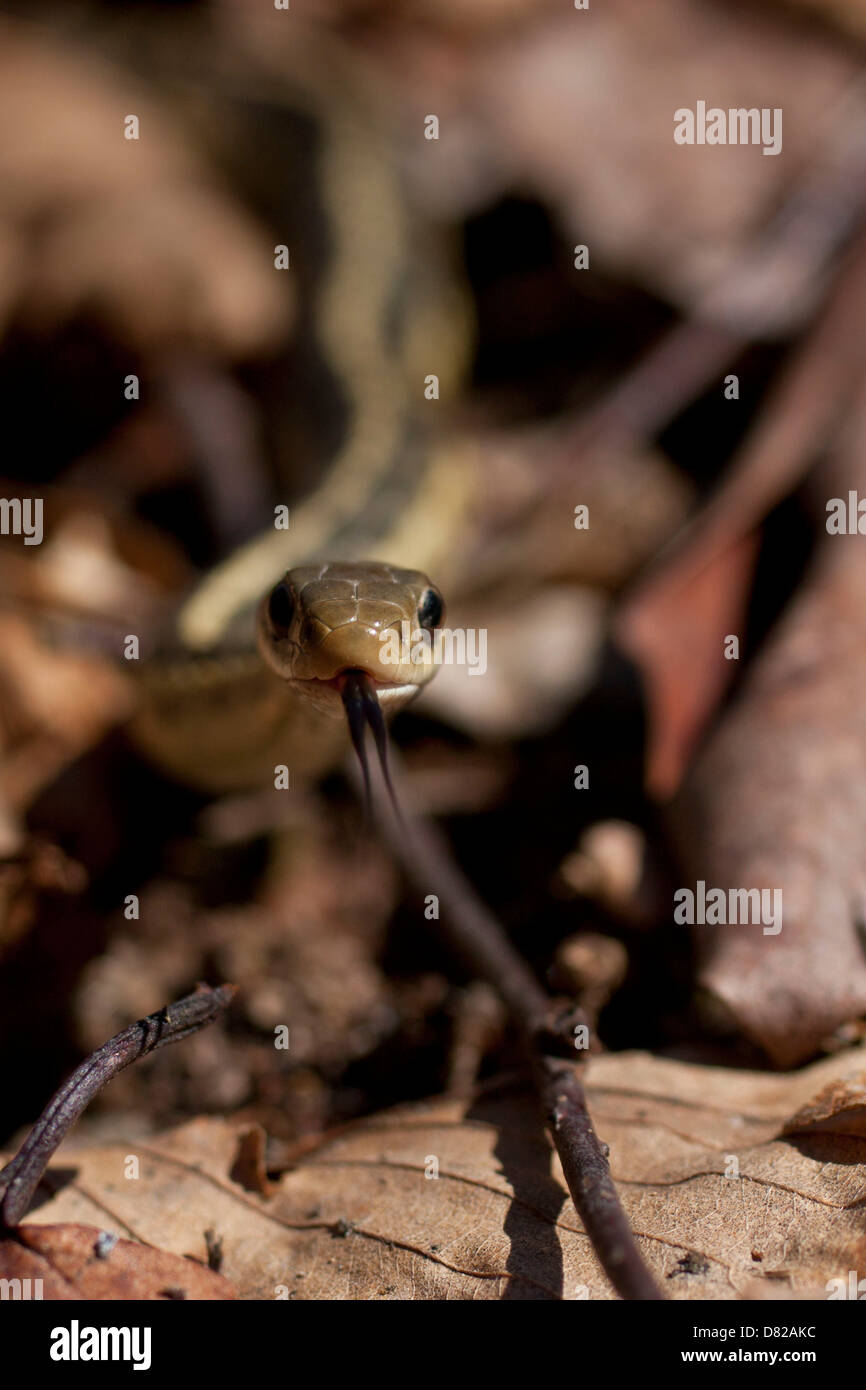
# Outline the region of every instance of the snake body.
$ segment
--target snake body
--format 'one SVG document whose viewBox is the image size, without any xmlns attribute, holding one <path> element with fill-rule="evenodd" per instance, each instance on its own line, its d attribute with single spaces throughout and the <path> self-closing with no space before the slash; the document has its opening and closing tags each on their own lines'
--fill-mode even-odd
<svg viewBox="0 0 866 1390">
<path fill-rule="evenodd" d="M 315 488 L 291 509 L 289 530 L 269 528 L 233 553 L 204 578 L 181 608 L 167 644 L 143 664 L 140 705 L 131 729 L 137 745 L 174 777 L 212 791 L 260 785 L 280 763 L 302 778 L 318 775 L 338 758 L 346 742 L 345 721 L 335 719 L 322 685 L 350 667 L 373 673 L 385 706 L 395 710 L 433 674 L 423 666 L 407 674 L 401 699 L 376 665 L 380 631 L 394 621 L 416 623 L 418 604 L 432 586 L 423 571 L 447 572 L 457 526 L 471 492 L 471 470 L 458 450 L 430 444 L 429 416 L 442 407 L 424 400 L 424 379 L 435 372 L 447 388 L 459 377 L 468 341 L 466 312 L 451 280 L 438 279 L 428 246 L 411 221 L 387 146 L 339 53 L 316 51 L 315 62 L 300 58 L 291 75 L 255 97 L 301 113 L 315 131 L 314 179 L 328 248 L 309 306 L 312 349 L 329 371 L 345 422 L 342 437 Z M 261 625 L 261 600 L 286 573 L 298 599 L 290 669 L 285 662 L 286 643 Z M 331 635 L 323 644 L 312 641 L 327 628 Z M 325 652 L 334 669 L 322 675 Z M 311 198 L 313 190 L 300 188 L 294 196 Z"/>
</svg>

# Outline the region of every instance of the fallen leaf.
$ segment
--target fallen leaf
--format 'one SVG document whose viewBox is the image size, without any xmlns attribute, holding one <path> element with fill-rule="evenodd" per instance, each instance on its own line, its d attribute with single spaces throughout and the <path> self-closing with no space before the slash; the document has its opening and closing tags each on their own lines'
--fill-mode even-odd
<svg viewBox="0 0 866 1390">
<path fill-rule="evenodd" d="M 689 575 L 688 587 L 682 583 L 682 573 L 675 567 L 646 593 L 640 593 L 625 606 L 616 619 L 616 639 L 641 671 L 647 708 L 648 738 L 645 779 L 649 794 L 665 801 L 677 787 L 696 743 L 730 683 L 732 666 L 724 657 L 725 636 L 740 631 L 746 618 L 759 540 L 757 534 L 746 535 L 710 559 L 700 571 Z"/>
<path fill-rule="evenodd" d="M 6 192 L 0 226 L 0 326 L 15 314 L 40 331 L 56 330 L 83 308 L 99 317 L 128 345 L 145 351 L 204 346 L 230 358 L 258 352 L 284 337 L 292 318 L 291 291 L 274 277 L 261 257 L 262 228 L 220 185 L 217 176 L 158 90 L 98 55 L 86 32 L 65 40 L 47 36 L 4 16 L 0 54 L 0 125 L 16 137 L 0 140 L 0 180 Z M 125 123 L 130 112 L 138 117 L 142 139 L 124 139 Z"/>
<path fill-rule="evenodd" d="M 99 1221 L 168 1251 L 207 1259 L 207 1231 L 221 1242 L 226 1276 L 246 1299 L 606 1299 L 613 1297 L 571 1203 L 531 1098 L 512 1090 L 489 1094 L 469 1104 L 452 1098 L 401 1107 L 340 1130 L 297 1157 L 295 1169 L 283 1173 L 268 1199 L 246 1189 L 230 1177 L 247 1124 L 203 1118 L 152 1139 L 96 1148 L 64 1147 L 62 1166 L 76 1175 L 62 1186 L 47 1175 L 55 1194 L 29 1218 L 36 1223 Z M 793 1118 L 834 1088 L 837 1096 L 855 1096 L 866 1085 L 866 1050 L 861 1046 L 788 1076 L 684 1063 L 639 1052 L 598 1056 L 587 1065 L 588 1097 L 598 1134 L 610 1147 L 611 1169 L 643 1255 L 672 1299 L 733 1299 L 740 1297 L 825 1296 L 827 1282 L 862 1266 L 866 1253 L 862 1219 L 864 1139 L 848 1133 L 788 1134 Z M 139 1180 L 125 1178 L 130 1154 L 139 1158 Z"/>
<path fill-rule="evenodd" d="M 776 14 L 715 5 L 702 0 L 610 0 L 584 13 L 559 5 L 539 5 L 532 15 L 461 42 L 428 26 L 382 25 L 376 35 L 377 54 L 391 81 L 400 85 L 411 115 L 404 125 L 410 140 L 422 121 L 428 93 L 435 84 L 441 129 L 428 158 L 407 160 L 407 170 L 430 205 L 454 215 L 483 206 L 515 188 L 528 191 L 547 206 L 575 240 L 590 247 L 594 261 L 685 306 L 727 279 L 757 230 L 765 224 L 832 128 L 839 95 L 857 78 L 855 58 L 832 33 L 804 32 Z M 777 157 L 764 158 L 754 146 L 719 145 L 708 160 L 705 147 L 674 143 L 674 112 L 702 95 L 722 108 L 782 108 L 785 140 Z M 793 299 L 808 289 L 800 282 Z"/>
<path fill-rule="evenodd" d="M 812 1131 L 821 1131 L 866 1138 L 866 1086 L 861 1079 L 833 1080 L 785 1123 L 783 1133 L 794 1134 Z"/>
<path fill-rule="evenodd" d="M 232 1299 L 236 1296 L 228 1280 L 196 1262 L 125 1239 L 118 1239 L 100 1228 L 75 1224 L 53 1225 L 24 1225 L 0 1240 L 0 1280 L 30 1281 L 29 1289 L 39 1288 L 43 1300 L 142 1300 L 171 1299 L 219 1300 Z"/>
<path fill-rule="evenodd" d="M 700 984 L 729 1021 L 782 1065 L 792 1065 L 813 1054 L 838 1027 L 866 1012 L 866 964 L 859 926 L 866 913 L 866 873 L 862 854 L 866 829 L 866 737 L 862 693 L 866 677 L 866 568 L 861 536 L 823 534 L 816 561 L 801 590 L 746 676 L 742 691 L 694 764 L 671 808 L 671 822 L 686 884 L 729 891 L 758 889 L 780 895 L 781 920 L 694 926 Z M 863 480 L 862 443 L 866 436 L 866 412 L 862 407 L 842 453 L 818 472 L 813 485 L 822 516 L 827 497 L 844 497 Z"/>
<path fill-rule="evenodd" d="M 679 784 L 691 754 L 732 677 L 733 665 L 723 657 L 724 637 L 743 630 L 757 553 L 759 525 L 775 505 L 795 488 L 834 430 L 864 364 L 861 322 L 866 289 L 866 243 L 862 240 L 838 276 L 819 319 L 778 380 L 765 408 L 731 463 L 716 494 L 688 523 L 619 610 L 615 620 L 616 637 L 640 669 L 645 683 L 649 715 L 646 781 L 651 794 L 663 800 L 672 795 Z"/>
</svg>

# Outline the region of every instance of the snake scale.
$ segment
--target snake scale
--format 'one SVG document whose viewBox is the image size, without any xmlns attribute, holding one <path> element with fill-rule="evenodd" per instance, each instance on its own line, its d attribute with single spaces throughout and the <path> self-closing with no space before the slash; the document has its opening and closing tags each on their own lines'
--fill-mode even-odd
<svg viewBox="0 0 866 1390">
<path fill-rule="evenodd" d="M 270 163 L 283 181 L 283 195 L 313 209 L 306 246 L 289 248 L 297 271 L 307 339 L 301 346 L 330 385 L 329 433 L 340 420 L 339 436 L 313 489 L 291 506 L 288 530 L 269 526 L 207 573 L 181 607 L 167 642 L 143 663 L 139 707 L 131 729 L 138 746 L 174 778 L 213 792 L 262 785 L 280 764 L 302 779 L 319 775 L 338 760 L 347 742 L 347 720 L 358 748 L 361 719 L 367 719 L 382 742 L 380 703 L 389 715 L 413 696 L 434 672 L 429 665 L 396 674 L 378 664 L 381 631 L 406 619 L 414 627 L 441 621 L 442 600 L 424 573 L 447 574 L 453 566 L 455 532 L 472 491 L 472 474 L 464 451 L 436 442 L 435 417 L 443 404 L 425 399 L 425 377 L 436 374 L 446 396 L 460 377 L 472 336 L 464 298 L 408 206 L 394 159 L 370 93 L 336 46 L 317 39 L 313 49 L 296 43 L 275 74 L 240 89 L 234 75 L 228 85 L 235 112 L 254 112 L 272 133 Z M 280 145 L 287 121 L 304 130 L 308 147 L 297 169 Z M 281 457 L 277 464 L 291 476 L 295 460 Z"/>
</svg>

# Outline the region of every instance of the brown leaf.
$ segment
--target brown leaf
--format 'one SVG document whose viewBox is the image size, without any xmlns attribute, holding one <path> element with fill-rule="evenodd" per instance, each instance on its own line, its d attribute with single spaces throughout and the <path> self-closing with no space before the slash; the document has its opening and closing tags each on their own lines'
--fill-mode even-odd
<svg viewBox="0 0 866 1390">
<path fill-rule="evenodd" d="M 231 1178 L 246 1190 L 255 1192 L 264 1197 L 269 1196 L 272 1189 L 268 1180 L 265 1161 L 266 1143 L 267 1136 L 263 1128 L 257 1124 L 239 1134 L 235 1160 L 230 1171 Z"/>
<path fill-rule="evenodd" d="M 722 656 L 723 636 L 742 631 L 758 544 L 757 529 L 767 514 L 797 483 L 834 430 L 864 363 L 861 323 L 866 293 L 866 241 L 862 238 L 839 275 L 818 321 L 778 379 L 766 407 L 729 466 L 719 490 L 678 535 L 652 571 L 622 606 L 615 622 L 617 638 L 643 673 L 650 715 L 647 758 L 647 785 L 652 794 L 665 799 L 677 789 L 692 750 L 731 679 L 732 667 Z"/>
<path fill-rule="evenodd" d="M 593 14 L 575 14 L 572 7 L 543 6 L 523 24 L 505 25 L 474 43 L 436 42 L 427 27 L 393 32 L 384 50 L 390 72 L 420 116 L 432 80 L 440 93 L 441 133 L 435 159 L 414 162 L 411 171 L 430 200 L 450 210 L 476 207 L 513 188 L 528 189 L 555 213 L 557 220 L 617 273 L 687 305 L 731 275 L 731 269 L 825 138 L 840 94 L 857 75 L 854 60 L 832 36 L 803 32 L 770 15 L 693 0 L 609 0 Z M 696 93 L 710 93 L 720 107 L 778 107 L 784 110 L 784 147 L 778 157 L 762 158 L 754 147 L 717 146 L 709 160 L 700 146 L 678 146 L 673 139 L 673 111 L 692 102 Z"/>
<path fill-rule="evenodd" d="M 725 692 L 731 677 L 731 664 L 723 658 L 725 635 L 740 631 L 746 615 L 758 545 L 758 535 L 750 533 L 713 557 L 683 585 L 681 569 L 675 567 L 653 587 L 623 607 L 615 627 L 621 647 L 639 667 L 644 684 L 648 718 L 648 744 L 646 756 L 646 786 L 650 794 L 660 800 L 668 799 L 678 784 L 698 739 Z"/>
<path fill-rule="evenodd" d="M 672 823 L 688 885 L 703 880 L 708 888 L 781 891 L 781 931 L 764 933 L 765 922 L 696 926 L 700 983 L 737 1027 L 780 1064 L 789 1066 L 811 1055 L 838 1026 L 866 1012 L 866 963 L 858 926 L 866 910 L 866 871 L 862 855 L 866 831 L 866 723 L 862 695 L 866 677 L 866 564 L 861 535 L 824 535 L 818 559 L 803 588 L 747 676 L 742 693 L 702 752 L 672 807 Z M 849 487 L 862 486 L 866 411 L 862 406 L 841 459 L 824 468 L 814 482 L 822 515 L 827 497 L 847 497 Z"/>
<path fill-rule="evenodd" d="M 164 1249 L 206 1259 L 208 1230 L 222 1245 L 225 1273 L 243 1298 L 485 1299 L 610 1298 L 612 1294 L 574 1212 L 532 1101 L 516 1093 L 498 1093 L 468 1104 L 452 1098 L 406 1106 L 345 1128 L 301 1157 L 268 1199 L 247 1191 L 230 1177 L 244 1123 L 201 1119 L 149 1141 L 63 1151 L 64 1168 L 74 1161 L 77 1175 L 32 1215 L 35 1222 L 105 1220 Z M 822 1296 L 827 1281 L 860 1266 L 866 1254 L 862 1225 L 864 1139 L 845 1134 L 785 1135 L 792 1117 L 824 1093 L 854 1096 L 866 1077 L 866 1050 L 858 1047 L 790 1076 L 699 1066 L 639 1053 L 600 1056 L 587 1067 L 589 1099 L 598 1133 L 610 1146 L 612 1171 L 643 1253 L 671 1298 L 730 1299 L 740 1296 Z M 140 1180 L 126 1181 L 123 1164 L 131 1152 L 140 1160 Z"/>
<path fill-rule="evenodd" d="M 202 348 L 230 357 L 263 350 L 284 336 L 291 321 L 291 293 L 262 259 L 262 229 L 219 185 L 215 173 L 155 89 L 72 42 L 63 43 L 4 17 L 0 50 L 0 126 L 9 134 L 0 140 L 0 181 L 6 191 L 0 222 L 0 327 L 16 312 L 40 332 L 58 328 L 83 308 L 97 316 L 126 343 L 146 351 L 182 346 Z M 130 112 L 140 119 L 141 140 L 124 140 L 124 120 Z"/>
<path fill-rule="evenodd" d="M 866 1139 L 866 1087 L 861 1079 L 833 1080 L 785 1123 L 783 1130 L 784 1134 L 795 1134 L 811 1130 L 850 1135 Z"/>
<path fill-rule="evenodd" d="M 4 803 L 17 812 L 24 811 L 39 791 L 69 763 L 127 713 L 131 702 L 129 687 L 122 673 L 105 656 L 53 648 L 45 636 L 16 614 L 4 613 L 0 619 L 0 711 L 0 748 L 4 754 L 0 788 Z"/>
<path fill-rule="evenodd" d="M 0 1241 L 0 1279 L 30 1281 L 30 1288 L 39 1287 L 32 1282 L 41 1280 L 41 1297 L 46 1300 L 140 1300 L 173 1299 L 217 1300 L 234 1299 L 235 1293 L 228 1280 L 194 1261 L 125 1239 L 118 1240 L 99 1228 L 79 1224 L 45 1225 L 26 1224 Z"/>
</svg>

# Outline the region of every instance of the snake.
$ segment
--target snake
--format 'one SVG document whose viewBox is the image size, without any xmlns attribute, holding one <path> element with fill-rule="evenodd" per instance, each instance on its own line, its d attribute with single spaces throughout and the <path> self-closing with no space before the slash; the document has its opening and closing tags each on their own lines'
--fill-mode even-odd
<svg viewBox="0 0 866 1390">
<path fill-rule="evenodd" d="M 294 187 L 292 167 L 279 169 L 287 190 L 316 206 L 312 251 L 305 263 L 321 262 L 300 288 L 308 331 L 306 349 L 329 380 L 344 428 L 313 489 L 289 510 L 289 529 L 265 528 L 206 573 L 178 609 L 167 636 L 142 663 L 131 736 L 141 752 L 176 780 L 212 793 L 259 787 L 280 765 L 304 782 L 334 767 L 351 739 L 369 778 L 362 742 L 365 723 L 372 731 L 385 775 L 385 725 L 434 677 L 436 664 L 421 660 L 386 669 L 381 661 L 382 639 L 391 628 L 431 629 L 444 618 L 442 592 L 426 573 L 453 570 L 458 529 L 475 489 L 467 448 L 438 439 L 430 420 L 440 406 L 424 397 L 424 381 L 435 372 L 449 392 L 459 380 L 472 344 L 466 295 L 413 218 L 396 164 L 369 92 L 337 48 L 317 41 L 314 52 L 295 51 L 290 73 L 262 76 L 236 100 L 242 115 L 254 112 L 274 134 L 270 163 L 280 168 L 280 132 L 300 120 L 311 141 L 301 188 Z"/>
</svg>

